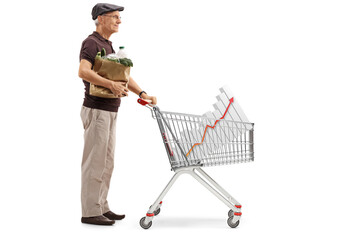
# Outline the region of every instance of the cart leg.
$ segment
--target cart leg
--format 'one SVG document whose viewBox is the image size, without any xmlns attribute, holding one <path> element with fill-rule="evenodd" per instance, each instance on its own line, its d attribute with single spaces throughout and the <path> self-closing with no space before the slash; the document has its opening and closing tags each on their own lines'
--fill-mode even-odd
<svg viewBox="0 0 360 240">
<path fill-rule="evenodd" d="M 216 188 L 212 186 L 202 178 L 195 172 L 194 168 L 193 171 L 189 171 L 190 176 L 191 175 L 200 183 L 205 187 L 233 211 L 231 215 L 228 220 L 228 225 L 233 228 L 238 226 L 241 215 L 242 215 L 241 210 L 241 206 L 236 204 L 235 205 L 229 200 L 234 200 L 230 195 L 213 180 L 203 171 L 199 168 L 196 168 L 209 182 L 213 184 Z M 225 195 L 226 197 L 222 196 Z"/>
<path fill-rule="evenodd" d="M 234 198 L 224 189 L 208 175 L 205 171 L 200 168 L 197 168 L 193 170 L 196 170 L 209 182 L 222 194 L 232 203 L 233 203 L 233 207 L 231 207 L 232 215 L 236 212 L 241 212 L 241 204 Z M 230 216 L 230 211 L 229 213 L 229 218 Z"/>
<path fill-rule="evenodd" d="M 205 187 L 212 193 L 220 200 L 230 208 L 233 208 L 233 204 L 226 198 L 223 196 L 214 188 L 209 184 L 194 171 L 189 171 L 189 174 L 192 176 L 200 183 Z"/>
<path fill-rule="evenodd" d="M 183 174 L 186 171 L 178 171 L 180 172 L 176 172 L 172 178 L 166 186 L 159 196 L 155 201 L 150 207 L 145 217 L 140 220 L 140 225 L 145 229 L 149 228 L 151 226 L 153 217 L 155 216 L 155 211 L 161 207 L 162 201 L 162 200 L 170 189 L 179 176 Z"/>
</svg>

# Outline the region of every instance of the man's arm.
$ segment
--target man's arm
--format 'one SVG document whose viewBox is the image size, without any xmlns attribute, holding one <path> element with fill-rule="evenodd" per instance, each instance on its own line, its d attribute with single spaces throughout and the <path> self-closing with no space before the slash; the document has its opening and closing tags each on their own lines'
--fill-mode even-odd
<svg viewBox="0 0 360 240">
<path fill-rule="evenodd" d="M 99 86 L 102 86 L 111 90 L 114 95 L 119 96 L 128 96 L 127 91 L 128 93 L 128 90 L 123 84 L 119 82 L 115 82 L 102 77 L 92 70 L 92 65 L 88 60 L 82 59 L 80 62 L 78 76 L 86 81 Z"/>
<path fill-rule="evenodd" d="M 137 95 L 139 95 L 142 90 L 132 77 L 130 76 L 128 87 L 129 90 Z M 149 100 L 153 101 L 152 102 L 152 104 L 156 105 L 157 104 L 157 100 L 156 97 L 152 96 L 148 96 L 146 93 L 142 93 L 141 98 Z"/>
</svg>

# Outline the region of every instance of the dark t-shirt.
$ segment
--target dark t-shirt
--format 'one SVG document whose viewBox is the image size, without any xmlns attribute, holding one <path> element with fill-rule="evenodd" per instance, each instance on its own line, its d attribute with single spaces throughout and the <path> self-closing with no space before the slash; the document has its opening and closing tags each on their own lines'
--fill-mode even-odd
<svg viewBox="0 0 360 240">
<path fill-rule="evenodd" d="M 97 53 L 101 51 L 102 48 L 105 48 L 107 54 L 114 53 L 114 49 L 112 47 L 112 42 L 104 38 L 98 33 L 94 31 L 94 32 L 85 39 L 82 43 L 80 54 L 80 62 L 83 58 L 88 61 L 92 64 L 92 69 L 94 64 L 95 58 Z M 121 102 L 120 98 L 103 98 L 89 95 L 90 83 L 84 80 L 83 80 L 85 87 L 85 95 L 84 99 L 83 106 L 91 108 L 99 109 L 113 112 L 117 112 Z"/>
</svg>

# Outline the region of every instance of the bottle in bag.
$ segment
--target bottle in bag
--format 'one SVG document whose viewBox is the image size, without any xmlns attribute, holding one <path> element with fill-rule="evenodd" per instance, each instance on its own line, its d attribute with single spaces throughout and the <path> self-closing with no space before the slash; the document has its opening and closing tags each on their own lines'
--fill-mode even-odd
<svg viewBox="0 0 360 240">
<path fill-rule="evenodd" d="M 118 52 L 116 54 L 117 57 L 120 58 L 127 58 L 127 55 L 124 48 L 126 48 L 124 46 L 120 46 Z"/>
</svg>

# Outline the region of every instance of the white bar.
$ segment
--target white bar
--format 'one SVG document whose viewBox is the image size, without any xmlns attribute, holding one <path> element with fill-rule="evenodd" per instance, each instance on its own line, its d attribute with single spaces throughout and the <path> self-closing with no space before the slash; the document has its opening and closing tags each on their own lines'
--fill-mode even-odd
<svg viewBox="0 0 360 240">
<path fill-rule="evenodd" d="M 207 131 L 207 136 L 205 136 L 205 140 L 204 141 L 208 142 L 206 143 L 211 143 L 210 152 L 210 153 L 214 152 L 217 148 L 217 144 L 213 144 L 216 143 L 217 138 L 215 133 L 213 132 L 215 131 Z M 213 114 L 209 111 L 204 114 L 205 117 L 208 118 L 207 125 L 212 126 L 213 126 L 216 120 Z"/>
<path fill-rule="evenodd" d="M 225 114 L 226 108 L 221 100 L 214 104 L 213 103 L 214 108 L 219 111 Z M 236 131 L 232 131 L 232 129 L 228 128 L 227 129 L 225 132 L 226 134 L 230 134 L 228 136 L 230 141 L 237 137 Z M 229 114 L 230 114 L 228 110 L 224 118 L 226 120 L 233 120 Z M 223 126 L 230 126 L 230 124 L 229 124 L 224 121 L 223 124 L 224 122 Z"/>
<path fill-rule="evenodd" d="M 235 109 L 230 107 L 228 111 L 227 116 L 226 115 L 225 119 L 235 121 L 242 121 L 242 120 L 237 113 Z M 222 93 L 216 97 L 218 101 L 222 103 L 225 109 L 229 105 L 230 101 L 230 100 L 226 95 L 225 93 Z"/>
<path fill-rule="evenodd" d="M 222 86 L 224 87 L 220 88 L 220 92 L 224 93 L 228 99 L 231 99 L 233 96 L 234 98 L 234 102 L 233 102 L 232 106 L 240 118 L 243 122 L 249 122 L 249 121 L 245 114 L 240 106 L 237 101 L 237 97 L 236 99 L 231 91 L 228 86 Z M 247 124 L 245 124 L 245 126 L 248 130 L 252 129 L 252 126 Z"/>
</svg>

